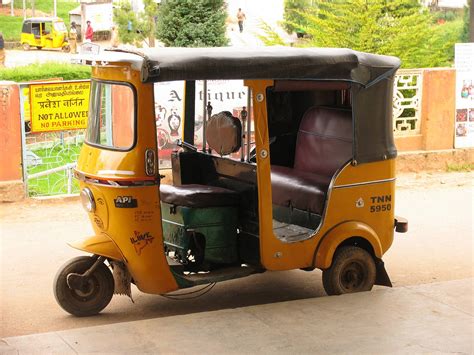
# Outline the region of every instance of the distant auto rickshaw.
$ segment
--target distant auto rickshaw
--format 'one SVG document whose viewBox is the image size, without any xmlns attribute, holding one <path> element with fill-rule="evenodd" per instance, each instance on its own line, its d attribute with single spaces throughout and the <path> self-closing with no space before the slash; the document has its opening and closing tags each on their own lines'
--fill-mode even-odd
<svg viewBox="0 0 474 355">
<path fill-rule="evenodd" d="M 51 49 L 61 48 L 65 52 L 70 52 L 70 47 L 68 41 L 68 33 L 64 22 L 61 18 L 53 17 L 37 17 L 24 20 L 22 29 L 21 42 L 24 50 L 30 50 L 32 46 L 40 49 L 44 48 Z"/>
<path fill-rule="evenodd" d="M 176 296 L 172 291 L 244 277 L 270 270 L 322 270 L 323 285 L 329 296 L 371 290 L 374 284 L 392 286 L 381 258 L 392 244 L 394 233 L 407 231 L 407 221 L 395 215 L 395 149 L 392 125 L 392 96 L 394 75 L 401 62 L 397 58 L 363 53 L 346 49 L 296 48 L 249 49 L 245 48 L 162 48 L 131 52 L 114 50 L 95 56 L 81 56 L 77 61 L 93 66 L 88 127 L 75 175 L 79 181 L 83 205 L 89 216 L 95 235 L 69 245 L 93 255 L 77 257 L 67 262 L 57 273 L 54 284 L 55 297 L 62 308 L 76 316 L 91 316 L 106 308 L 114 293 L 131 295 L 131 282 L 143 292 Z M 161 183 L 165 172 L 157 165 L 161 139 L 157 133 L 154 97 L 155 83 L 184 81 L 182 138 L 172 156 L 172 185 Z M 214 112 L 206 94 L 208 81 L 240 80 L 248 101 L 245 107 Z M 202 142 L 197 144 L 197 127 L 202 130 Z"/>
</svg>

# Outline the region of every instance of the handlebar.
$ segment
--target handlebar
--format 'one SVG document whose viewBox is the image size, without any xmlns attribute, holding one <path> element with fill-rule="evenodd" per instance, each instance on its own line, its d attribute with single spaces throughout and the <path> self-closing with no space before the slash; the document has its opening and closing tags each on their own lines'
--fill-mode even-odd
<svg viewBox="0 0 474 355">
<path fill-rule="evenodd" d="M 182 147 L 182 148 L 190 150 L 195 152 L 199 149 L 197 147 L 180 139 L 177 139 L 175 143 L 178 146 Z"/>
</svg>

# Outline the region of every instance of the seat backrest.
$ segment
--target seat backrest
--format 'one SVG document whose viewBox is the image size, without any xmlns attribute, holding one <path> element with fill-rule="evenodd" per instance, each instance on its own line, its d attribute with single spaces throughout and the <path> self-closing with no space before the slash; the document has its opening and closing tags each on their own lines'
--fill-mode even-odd
<svg viewBox="0 0 474 355">
<path fill-rule="evenodd" d="M 353 139 L 352 118 L 351 110 L 346 109 L 319 107 L 311 107 L 304 114 L 299 128 L 297 136 L 294 169 L 309 172 L 326 176 L 331 176 L 345 163 L 352 157 L 352 143 Z"/>
</svg>

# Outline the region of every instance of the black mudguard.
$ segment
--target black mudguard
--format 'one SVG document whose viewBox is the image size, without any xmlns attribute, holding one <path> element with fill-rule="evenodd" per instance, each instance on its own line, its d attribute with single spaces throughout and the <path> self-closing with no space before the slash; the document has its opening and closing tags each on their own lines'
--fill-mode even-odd
<svg viewBox="0 0 474 355">
<path fill-rule="evenodd" d="M 376 259 L 375 261 L 376 265 L 376 277 L 375 284 L 383 286 L 392 287 L 392 284 L 390 279 L 386 271 L 384 266 L 384 262 L 380 259 Z"/>
</svg>

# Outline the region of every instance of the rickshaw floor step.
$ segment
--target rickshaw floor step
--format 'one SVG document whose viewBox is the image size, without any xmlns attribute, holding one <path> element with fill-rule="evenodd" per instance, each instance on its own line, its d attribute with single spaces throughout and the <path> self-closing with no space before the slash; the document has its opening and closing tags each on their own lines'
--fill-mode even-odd
<svg viewBox="0 0 474 355">
<path fill-rule="evenodd" d="M 248 276 L 254 273 L 262 272 L 262 270 L 249 266 L 232 266 L 218 269 L 207 272 L 192 273 L 180 275 L 183 279 L 191 282 L 195 285 L 217 282 L 233 279 L 244 277 Z"/>
<path fill-rule="evenodd" d="M 284 242 L 293 242 L 305 239 L 309 237 L 313 233 L 312 229 L 307 228 L 292 224 L 285 223 L 273 220 L 273 232 L 277 238 Z"/>
</svg>

